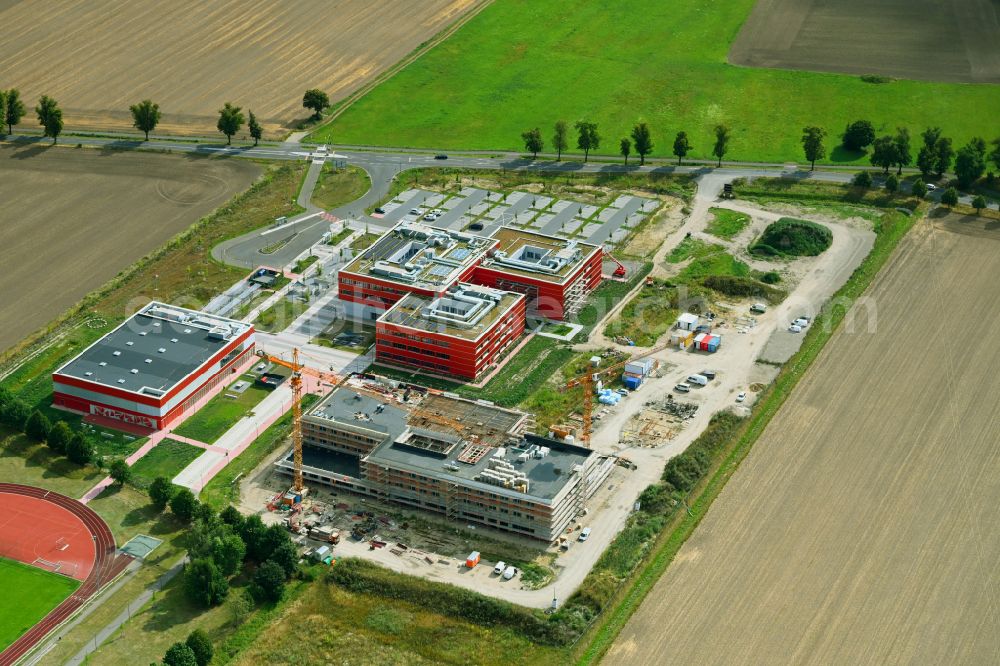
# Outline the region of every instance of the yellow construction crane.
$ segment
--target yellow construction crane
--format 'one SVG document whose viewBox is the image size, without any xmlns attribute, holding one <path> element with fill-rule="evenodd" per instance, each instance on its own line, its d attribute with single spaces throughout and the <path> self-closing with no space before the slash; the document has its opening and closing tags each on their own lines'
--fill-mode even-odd
<svg viewBox="0 0 1000 666">
<path fill-rule="evenodd" d="M 346 381 L 347 377 L 330 372 L 326 372 L 306 366 L 299 361 L 299 348 L 292 348 L 292 361 L 287 361 L 279 357 L 271 355 L 262 350 L 256 351 L 259 357 L 292 370 L 290 381 L 293 397 L 292 405 L 293 417 L 293 426 L 292 431 L 294 472 L 293 489 L 295 493 L 301 495 L 304 489 L 302 451 L 301 414 L 302 375 L 306 374 L 328 382 L 336 387 Z M 413 409 L 411 415 L 454 429 L 461 434 L 466 427 L 460 422 L 422 409 Z M 395 402 L 391 398 L 377 391 L 351 386 L 351 390 L 366 394 L 388 404 Z M 469 439 L 475 440 L 479 438 L 474 434 L 469 434 Z"/>
<path fill-rule="evenodd" d="M 569 381 L 565 386 L 567 390 L 583 386 L 582 418 L 583 423 L 580 441 L 589 448 L 592 431 L 592 417 L 594 394 L 594 383 L 602 376 L 622 368 L 629 363 L 652 355 L 667 348 L 670 344 L 663 344 L 643 353 L 610 366 L 593 371 L 589 370 L 582 375 Z"/>
</svg>

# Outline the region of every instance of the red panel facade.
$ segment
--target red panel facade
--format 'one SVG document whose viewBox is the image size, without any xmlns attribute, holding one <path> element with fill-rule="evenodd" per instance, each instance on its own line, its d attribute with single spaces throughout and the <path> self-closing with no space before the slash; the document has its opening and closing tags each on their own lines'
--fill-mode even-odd
<svg viewBox="0 0 1000 666">
<path fill-rule="evenodd" d="M 381 362 L 394 365 L 410 365 L 432 373 L 474 380 L 487 368 L 498 360 L 503 351 L 524 333 L 526 300 L 520 298 L 491 328 L 476 340 L 472 340 L 378 321 L 376 325 L 376 357 Z"/>
</svg>

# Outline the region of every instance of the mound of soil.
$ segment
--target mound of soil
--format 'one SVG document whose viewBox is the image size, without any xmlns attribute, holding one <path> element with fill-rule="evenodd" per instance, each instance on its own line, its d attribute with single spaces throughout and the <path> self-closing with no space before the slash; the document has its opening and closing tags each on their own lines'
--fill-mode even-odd
<svg viewBox="0 0 1000 666">
<path fill-rule="evenodd" d="M 769 225 L 757 240 L 749 249 L 751 253 L 760 256 L 816 256 L 829 248 L 832 242 L 832 232 L 822 225 L 809 221 L 785 217 Z"/>
</svg>

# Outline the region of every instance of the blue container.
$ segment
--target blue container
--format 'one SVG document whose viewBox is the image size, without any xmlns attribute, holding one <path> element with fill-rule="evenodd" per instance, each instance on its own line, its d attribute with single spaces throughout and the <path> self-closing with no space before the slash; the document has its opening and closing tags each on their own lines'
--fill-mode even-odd
<svg viewBox="0 0 1000 666">
<path fill-rule="evenodd" d="M 633 376 L 625 375 L 623 378 L 623 382 L 626 388 L 630 390 L 636 390 L 641 384 L 641 378 Z"/>
</svg>

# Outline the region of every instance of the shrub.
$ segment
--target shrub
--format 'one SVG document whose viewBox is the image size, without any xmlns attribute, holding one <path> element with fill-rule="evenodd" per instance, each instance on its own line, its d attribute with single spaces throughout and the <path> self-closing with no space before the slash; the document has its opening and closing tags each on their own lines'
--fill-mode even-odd
<svg viewBox="0 0 1000 666">
<path fill-rule="evenodd" d="M 212 644 L 207 634 L 201 629 L 196 629 L 190 633 L 185 642 L 193 653 L 198 666 L 208 666 L 212 659 L 213 653 L 213 649 Z"/>
<path fill-rule="evenodd" d="M 762 274 L 760 279 L 763 282 L 770 285 L 776 284 L 781 281 L 781 275 L 776 271 L 769 271 Z"/>
<path fill-rule="evenodd" d="M 171 511 L 178 519 L 186 523 L 191 521 L 194 516 L 196 507 L 198 502 L 191 491 L 186 488 L 178 488 L 169 502 Z"/>
<path fill-rule="evenodd" d="M 928 191 L 926 186 L 923 181 L 918 179 L 913 184 L 911 190 L 911 194 L 916 197 L 921 199 L 925 197 Z"/>
<path fill-rule="evenodd" d="M 0 421 L 9 426 L 18 430 L 23 430 L 27 421 L 33 413 L 30 407 L 22 400 L 15 397 L 2 406 L 2 411 L 0 411 Z"/>
<path fill-rule="evenodd" d="M 952 206 L 957 205 L 958 201 L 958 194 L 957 190 L 953 187 L 948 187 L 942 194 L 941 199 L 941 203 L 945 205 Z"/>
<path fill-rule="evenodd" d="M 717 275 L 704 278 L 700 281 L 702 285 L 727 296 L 764 298 L 773 303 L 780 302 L 787 295 L 784 291 L 748 277 Z"/>
<path fill-rule="evenodd" d="M 123 460 L 120 459 L 113 461 L 109 469 L 109 476 L 120 486 L 128 482 L 131 477 L 131 469 L 127 463 Z"/>
<path fill-rule="evenodd" d="M 987 207 L 987 202 L 984 196 L 978 195 L 973 199 L 972 204 L 973 208 L 976 208 L 977 214 Z"/>
<path fill-rule="evenodd" d="M 854 186 L 864 188 L 866 189 L 871 187 L 872 183 L 872 178 L 870 173 L 866 170 L 859 172 L 852 180 Z"/>
<path fill-rule="evenodd" d="M 886 191 L 891 192 L 896 192 L 899 187 L 899 181 L 896 175 L 890 174 L 886 179 L 885 183 L 885 187 Z"/>
<path fill-rule="evenodd" d="M 772 254 L 794 256 L 816 256 L 826 250 L 832 242 L 832 232 L 824 226 L 813 222 L 786 217 L 768 225 L 760 237 L 750 248 L 751 253 L 768 255 Z"/>
<path fill-rule="evenodd" d="M 66 454 L 70 461 L 81 466 L 89 463 L 93 461 L 95 456 L 95 448 L 92 442 L 80 433 L 75 433 L 66 446 Z"/>
<path fill-rule="evenodd" d="M 43 413 L 36 409 L 30 415 L 23 423 L 24 433 L 31 439 L 37 442 L 45 441 L 51 428 L 51 425 L 48 419 Z"/>
<path fill-rule="evenodd" d="M 69 443 L 73 436 L 73 432 L 69 426 L 65 421 L 61 420 L 55 423 L 51 428 L 46 439 L 48 446 L 55 452 L 61 454 L 65 454 Z"/>
<path fill-rule="evenodd" d="M 269 560 L 259 566 L 253 577 L 250 587 L 251 593 L 259 603 L 275 603 L 280 600 L 284 593 L 285 583 L 286 578 L 284 569 L 278 564 Z"/>
<path fill-rule="evenodd" d="M 160 511 L 164 510 L 174 495 L 175 488 L 167 478 L 163 477 L 158 477 L 153 480 L 148 489 L 148 493 L 154 506 Z"/>
<path fill-rule="evenodd" d="M 177 642 L 168 649 L 164 657 L 163 662 L 164 666 L 199 666 L 196 656 L 190 647 L 184 643 Z"/>
</svg>

